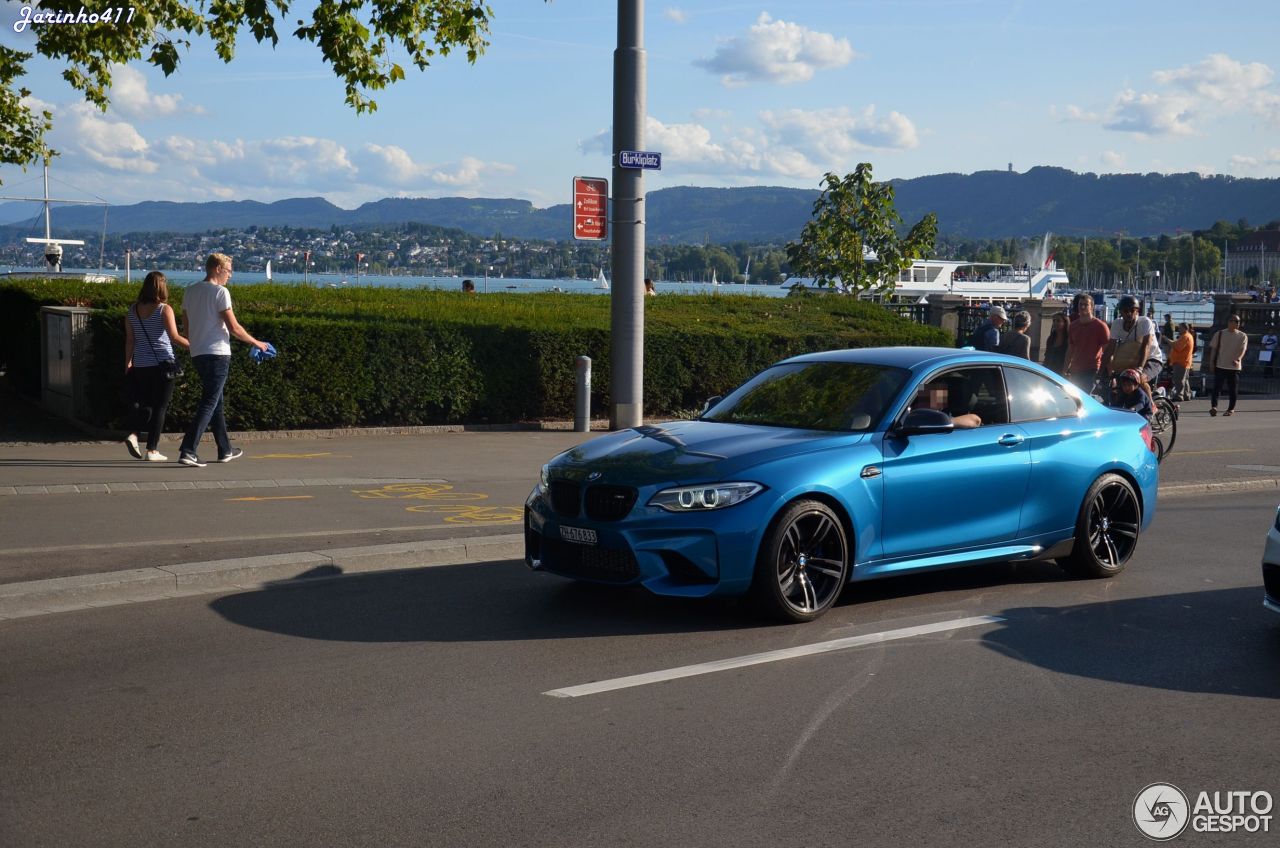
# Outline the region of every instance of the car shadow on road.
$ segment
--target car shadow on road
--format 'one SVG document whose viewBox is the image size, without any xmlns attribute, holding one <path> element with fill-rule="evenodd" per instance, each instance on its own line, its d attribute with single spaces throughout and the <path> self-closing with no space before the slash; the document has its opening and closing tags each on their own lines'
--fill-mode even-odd
<svg viewBox="0 0 1280 848">
<path fill-rule="evenodd" d="M 603 636 L 701 632 L 764 627 L 768 624 L 728 602 L 656 597 L 642 590 L 584 584 L 530 571 L 521 564 L 510 561 L 387 572 L 241 593 L 217 598 L 209 607 L 232 623 L 264 631 L 314 639 L 359 642 L 444 642 L 559 639 Z"/>
<path fill-rule="evenodd" d="M 987 646 L 1013 659 L 1062 674 L 1172 691 L 1280 699 L 1280 617 L 1263 609 L 1261 586 L 1104 601 L 1070 606 L 1010 608 L 999 614 L 1008 621 L 981 638 Z"/>
<path fill-rule="evenodd" d="M 209 606 L 229 621 L 260 630 L 317 639 L 358 642 L 527 640 L 771 628 L 779 624 L 758 614 L 746 604 L 733 599 L 688 599 L 654 596 L 644 590 L 576 582 L 544 573 L 535 573 L 511 561 L 347 575 L 332 566 L 271 587 L 218 598 Z M 1067 582 L 1071 580 L 1053 563 L 992 563 L 961 569 L 881 579 L 850 585 L 836 604 L 840 607 L 950 591 L 969 593 L 1014 584 Z M 315 585 L 306 585 L 305 580 L 318 578 Z"/>
</svg>

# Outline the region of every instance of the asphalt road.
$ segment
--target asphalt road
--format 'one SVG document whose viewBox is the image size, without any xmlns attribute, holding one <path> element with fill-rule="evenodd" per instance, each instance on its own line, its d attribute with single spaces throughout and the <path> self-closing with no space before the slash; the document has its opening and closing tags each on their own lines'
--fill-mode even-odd
<svg viewBox="0 0 1280 848">
<path fill-rule="evenodd" d="M 245 437 L 246 455 L 235 463 L 192 469 L 169 463 L 142 463 L 130 458 L 121 443 L 85 442 L 27 443 L 0 441 L 0 487 L 40 489 L 40 494 L 0 494 L 0 583 L 261 555 L 519 532 L 520 510 L 542 463 L 561 451 L 599 434 L 549 432 L 484 432 L 273 439 Z M 1280 399 L 1248 399 L 1234 418 L 1209 418 L 1205 399 L 1184 404 L 1177 444 L 1161 467 L 1161 485 L 1280 479 Z M 211 484 L 231 488 L 146 491 L 146 487 Z M 122 491 L 83 491 L 95 487 L 127 487 Z M 161 443 L 173 458 L 177 444 Z"/>
<path fill-rule="evenodd" d="M 686 603 L 584 588 L 504 562 L 368 576 L 312 586 L 170 600 L 0 622 L 0 845 L 573 846 L 1145 845 L 1130 814 L 1139 789 L 1164 780 L 1188 792 L 1263 790 L 1280 797 L 1280 747 L 1274 743 L 1280 688 L 1280 617 L 1261 608 L 1259 558 L 1276 505 L 1274 491 L 1164 501 L 1127 572 L 1112 581 L 1071 581 L 1050 564 L 1002 565 L 856 585 L 824 619 L 809 625 L 767 627 L 730 604 Z M 589 683 L 872 634 L 900 636 L 837 650 L 574 697 L 546 694 Z M 1178 844 L 1239 846 L 1276 844 L 1272 834 L 1182 834 Z"/>
</svg>

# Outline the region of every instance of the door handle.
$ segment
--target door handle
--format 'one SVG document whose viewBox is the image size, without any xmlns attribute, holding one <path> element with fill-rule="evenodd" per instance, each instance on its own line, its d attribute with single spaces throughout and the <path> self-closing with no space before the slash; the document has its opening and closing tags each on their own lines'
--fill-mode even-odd
<svg viewBox="0 0 1280 848">
<path fill-rule="evenodd" d="M 1003 434 L 997 441 L 998 445 L 1011 447 L 1021 444 L 1024 440 L 1023 436 L 1016 434 Z"/>
</svg>

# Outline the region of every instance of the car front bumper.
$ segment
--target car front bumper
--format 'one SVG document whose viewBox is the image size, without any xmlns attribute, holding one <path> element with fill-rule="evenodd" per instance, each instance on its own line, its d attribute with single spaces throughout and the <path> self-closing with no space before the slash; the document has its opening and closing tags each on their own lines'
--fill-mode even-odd
<svg viewBox="0 0 1280 848">
<path fill-rule="evenodd" d="M 759 543 L 769 516 L 770 498 L 756 497 L 724 509 L 681 515 L 645 505 L 652 491 L 641 491 L 638 502 L 626 517 L 615 521 L 593 520 L 583 515 L 568 518 L 558 513 L 538 487 L 527 498 L 524 511 L 525 563 L 533 569 L 591 582 L 642 586 L 656 594 L 689 597 L 742 594 L 750 587 Z"/>
</svg>

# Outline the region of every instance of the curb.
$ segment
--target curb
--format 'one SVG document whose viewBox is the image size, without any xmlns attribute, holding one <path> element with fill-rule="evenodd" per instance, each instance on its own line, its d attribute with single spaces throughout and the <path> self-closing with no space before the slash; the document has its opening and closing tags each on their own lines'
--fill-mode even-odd
<svg viewBox="0 0 1280 848">
<path fill-rule="evenodd" d="M 326 552 L 303 552 L 201 562 L 6 584 L 0 584 L 0 621 L 91 608 L 240 590 L 257 590 L 301 586 L 367 574 L 523 558 L 525 541 L 520 533 L 491 536 L 332 549 Z M 1186 484 L 1171 484 L 1159 487 L 1158 496 L 1164 498 L 1257 491 L 1280 490 L 1280 478 Z"/>
<path fill-rule="evenodd" d="M 524 556 L 524 539 L 520 533 L 493 536 L 335 549 L 324 552 L 304 552 L 202 562 L 6 584 L 0 584 L 0 620 L 37 616 L 51 613 L 238 590 L 256 590 L 314 584 L 355 575 L 520 558 Z"/>
<path fill-rule="evenodd" d="M 1158 487 L 1158 498 L 1211 494 L 1227 494 L 1239 492 L 1280 489 L 1280 479 L 1272 478 L 1257 478 L 1244 480 L 1183 484 L 1171 484 Z"/>
</svg>

